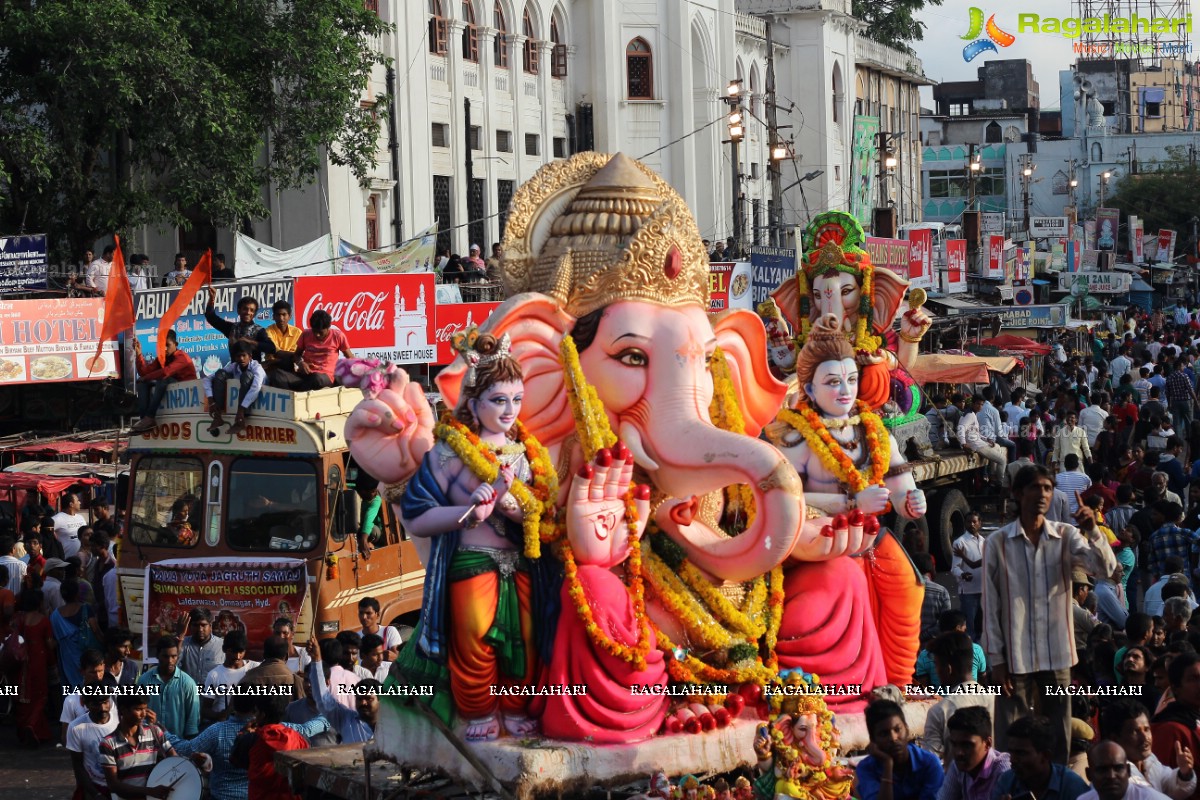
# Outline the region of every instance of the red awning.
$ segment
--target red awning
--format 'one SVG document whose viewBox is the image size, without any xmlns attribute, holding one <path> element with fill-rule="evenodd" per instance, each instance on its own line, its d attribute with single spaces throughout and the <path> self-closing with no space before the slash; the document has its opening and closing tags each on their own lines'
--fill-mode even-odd
<svg viewBox="0 0 1200 800">
<path fill-rule="evenodd" d="M 996 347 L 1001 350 L 1014 351 L 1030 355 L 1048 355 L 1051 351 L 1051 347 L 1046 344 L 1027 338 L 1011 334 L 1002 334 L 995 337 L 985 339 L 979 342 L 983 345 Z"/>
<path fill-rule="evenodd" d="M 0 491 L 9 490 L 35 490 L 42 494 L 52 497 L 76 485 L 101 485 L 101 480 L 91 477 L 55 477 L 24 473 L 18 473 L 0 472 Z"/>
</svg>

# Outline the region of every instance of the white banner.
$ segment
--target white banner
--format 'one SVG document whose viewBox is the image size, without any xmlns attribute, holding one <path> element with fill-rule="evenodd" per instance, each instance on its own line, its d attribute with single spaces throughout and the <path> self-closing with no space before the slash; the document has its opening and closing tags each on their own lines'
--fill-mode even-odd
<svg viewBox="0 0 1200 800">
<path fill-rule="evenodd" d="M 1038 216 L 1030 218 L 1030 237 L 1037 239 L 1042 238 L 1063 237 L 1067 236 L 1069 228 L 1067 216 Z"/>
<path fill-rule="evenodd" d="M 234 270 L 239 280 L 260 277 L 289 277 L 335 274 L 335 269 L 333 237 L 327 234 L 309 243 L 290 250 L 282 251 L 237 232 L 235 236 L 235 255 Z"/>
</svg>

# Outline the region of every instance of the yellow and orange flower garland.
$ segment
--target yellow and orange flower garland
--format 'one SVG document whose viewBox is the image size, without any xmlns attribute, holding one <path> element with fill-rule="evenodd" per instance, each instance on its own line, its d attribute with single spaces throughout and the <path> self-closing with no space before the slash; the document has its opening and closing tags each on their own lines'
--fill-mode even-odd
<svg viewBox="0 0 1200 800">
<path fill-rule="evenodd" d="M 857 401 L 856 409 L 864 427 L 867 440 L 866 444 L 870 459 L 868 468 L 865 473 L 857 468 L 850 457 L 834 439 L 816 411 L 803 399 L 794 410 L 785 408 L 780 411 L 777 418 L 786 423 L 803 435 L 812 451 L 826 469 L 855 494 L 870 486 L 880 485 L 889 468 L 890 460 L 890 445 L 889 434 L 879 415 L 871 411 L 864 401 Z"/>
<path fill-rule="evenodd" d="M 714 395 L 709 407 L 710 419 L 720 429 L 740 434 L 745 434 L 745 423 L 737 398 L 725 353 L 718 347 L 715 351 L 710 367 L 714 386 Z M 725 493 L 728 515 L 741 522 L 744 517 L 744 525 L 748 528 L 754 518 L 755 512 L 754 494 L 750 486 L 745 484 L 737 484 L 726 489 Z"/>
<path fill-rule="evenodd" d="M 541 542 L 554 540 L 556 526 L 552 510 L 557 498 L 558 483 L 556 471 L 547 451 L 519 420 L 513 429 L 514 439 L 525 447 L 525 455 L 533 475 L 531 486 L 516 478 L 509 490 L 523 511 L 523 539 L 525 556 L 533 560 L 541 556 Z M 446 444 L 478 480 L 491 484 L 495 482 L 499 474 L 499 462 L 497 457 L 470 429 L 447 413 L 434 430 L 435 437 Z"/>
<path fill-rule="evenodd" d="M 625 495 L 625 521 L 628 528 L 629 556 L 626 565 L 627 589 L 632 605 L 638 631 L 637 642 L 632 646 L 611 639 L 596 622 L 585 591 L 578 577 L 577 566 L 570 543 L 562 534 L 565 523 L 559 525 L 557 534 L 559 554 L 564 566 L 564 577 L 576 611 L 595 646 L 632 665 L 638 671 L 645 670 L 647 656 L 651 648 L 651 624 L 646 614 L 641 539 L 637 525 L 639 520 L 634 497 L 634 487 L 631 483 Z M 575 421 L 578 436 L 585 460 L 590 463 L 598 450 L 615 445 L 616 438 L 595 389 L 587 381 L 580 366 L 578 352 L 572 337 L 567 334 L 560 345 L 560 354 L 565 374 L 565 385 Z"/>
</svg>

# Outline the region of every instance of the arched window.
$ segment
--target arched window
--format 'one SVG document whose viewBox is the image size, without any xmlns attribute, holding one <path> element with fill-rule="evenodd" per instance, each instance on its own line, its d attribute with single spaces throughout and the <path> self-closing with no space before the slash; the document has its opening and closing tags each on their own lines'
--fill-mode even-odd
<svg viewBox="0 0 1200 800">
<path fill-rule="evenodd" d="M 376 250 L 379 246 L 379 194 L 372 193 L 369 198 L 366 210 L 366 250 Z"/>
<path fill-rule="evenodd" d="M 501 3 L 497 0 L 494 6 L 494 12 L 495 26 L 497 30 L 493 43 L 494 66 L 508 68 L 508 43 L 507 38 L 508 34 L 507 23 Z"/>
<path fill-rule="evenodd" d="M 649 43 L 639 36 L 628 43 L 626 51 L 627 81 L 627 95 L 629 99 L 653 99 L 653 74 L 652 53 Z"/>
<path fill-rule="evenodd" d="M 1000 125 L 996 122 L 992 121 L 985 127 L 985 143 L 1000 143 L 1002 140 L 1002 130 Z"/>
<path fill-rule="evenodd" d="M 551 73 L 553 78 L 565 78 L 567 74 L 567 46 L 562 40 L 558 19 L 556 15 L 551 17 L 550 32 L 550 39 L 553 44 L 552 57 L 552 68 Z"/>
<path fill-rule="evenodd" d="M 535 29 L 528 5 L 523 12 L 523 33 L 525 37 L 523 56 L 523 65 L 525 73 L 537 75 L 539 70 L 539 59 Z"/>
<path fill-rule="evenodd" d="M 430 53 L 437 55 L 446 55 L 448 51 L 448 37 L 449 25 L 443 11 L 441 0 L 429 0 L 429 10 L 431 17 L 429 21 L 429 30 L 428 41 Z"/>
<path fill-rule="evenodd" d="M 750 107 L 752 115 L 756 117 L 761 117 L 761 96 L 759 82 L 759 73 L 757 64 L 752 64 L 750 71 L 749 85 L 750 99 Z"/>
<path fill-rule="evenodd" d="M 831 104 L 832 120 L 835 124 L 840 124 L 841 120 L 841 107 L 844 100 L 843 92 L 844 94 L 842 75 L 840 63 L 835 62 L 832 72 L 832 78 L 831 82 L 832 96 Z"/>
<path fill-rule="evenodd" d="M 476 21 L 475 11 L 471 0 L 462 0 L 462 17 L 465 24 L 462 35 L 462 55 L 465 60 L 478 63 L 479 59 L 479 31 Z"/>
</svg>

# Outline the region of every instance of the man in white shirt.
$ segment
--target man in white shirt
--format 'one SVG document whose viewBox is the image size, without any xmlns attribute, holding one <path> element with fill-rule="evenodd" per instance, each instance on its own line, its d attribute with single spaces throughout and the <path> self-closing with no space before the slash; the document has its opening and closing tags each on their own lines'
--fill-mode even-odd
<svg viewBox="0 0 1200 800">
<path fill-rule="evenodd" d="M 1167 796 L 1152 788 L 1131 781 L 1131 768 L 1123 748 L 1117 743 L 1107 740 L 1103 740 L 1091 748 L 1088 755 L 1088 764 L 1086 771 L 1089 780 L 1094 788 L 1080 795 L 1078 800 L 1167 800 Z"/>
<path fill-rule="evenodd" d="M 182 253 L 177 253 L 174 260 L 173 269 L 164 276 L 164 286 L 182 286 L 190 276 L 191 272 L 187 267 L 187 261 L 186 256 Z"/>
<path fill-rule="evenodd" d="M 1110 414 L 1110 402 L 1106 392 L 1097 392 L 1092 401 L 1079 415 L 1078 420 L 1080 427 L 1084 428 L 1087 438 L 1089 447 L 1094 447 L 1096 439 L 1103 428 L 1104 421 Z"/>
<path fill-rule="evenodd" d="M 8 574 L 8 579 L 5 585 L 15 596 L 19 595 L 23 587 L 23 581 L 28 569 L 26 564 L 15 556 L 16 546 L 16 540 L 10 537 L 2 537 L 0 541 L 0 565 L 6 567 Z"/>
<path fill-rule="evenodd" d="M 966 531 L 952 543 L 952 573 L 958 581 L 958 588 L 960 599 L 960 607 L 967 620 L 967 632 L 973 641 L 978 640 L 979 634 L 976 618 L 981 608 L 983 585 L 983 550 L 985 539 L 982 532 L 982 522 L 980 514 L 972 510 L 966 516 Z"/>
<path fill-rule="evenodd" d="M 71 722 L 67 731 L 65 745 L 70 754 L 77 788 L 84 798 L 108 796 L 107 785 L 100 759 L 99 744 L 102 739 L 116 730 L 118 719 L 110 696 L 105 692 L 110 688 L 102 683 L 84 685 L 84 705 L 87 712 Z"/>
<path fill-rule="evenodd" d="M 972 399 L 967 412 L 963 414 L 958 423 L 957 432 L 959 443 L 965 449 L 976 452 L 991 463 L 991 470 L 994 486 L 998 488 L 1004 486 L 1006 478 L 1005 471 L 1007 463 L 1007 456 L 1003 447 L 987 441 L 980 432 L 979 414 L 984 404 L 983 396 L 975 395 Z"/>
<path fill-rule="evenodd" d="M 201 714 L 203 718 L 211 720 L 223 720 L 227 715 L 227 711 L 231 706 L 227 693 L 221 689 L 238 685 L 247 671 L 259 665 L 260 662 L 245 659 L 248 642 L 245 632 L 239 629 L 230 632 L 221 640 L 224 657 L 223 663 L 215 666 L 209 671 L 203 682 L 204 690 L 201 705 Z"/>
<path fill-rule="evenodd" d="M 364 635 L 370 633 L 376 634 L 384 641 L 385 649 L 385 657 L 387 661 L 394 661 L 403 642 L 401 635 L 393 626 L 381 624 L 381 609 L 377 599 L 373 597 L 365 597 L 358 603 L 358 614 L 361 625 L 360 633 Z"/>
<path fill-rule="evenodd" d="M 149 262 L 149 257 L 142 254 L 135 254 L 130 259 L 130 268 L 127 274 L 131 291 L 140 291 L 150 288 L 149 274 L 146 266 Z"/>
<path fill-rule="evenodd" d="M 361 637 L 359 661 L 360 667 L 368 672 L 368 677 L 372 677 L 382 683 L 385 681 L 390 671 L 391 665 L 385 657 L 386 650 L 383 639 L 379 635 L 367 633 Z"/>
<path fill-rule="evenodd" d="M 1006 423 L 1001 419 L 999 410 L 994 405 L 995 393 L 991 386 L 986 386 L 981 393 L 984 401 L 978 413 L 981 434 L 985 440 L 992 444 L 999 445 L 1005 449 L 1007 461 L 1015 460 L 1017 456 L 1015 443 L 1009 438 Z"/>
<path fill-rule="evenodd" d="M 1018 388 L 1012 391 L 1010 395 L 1010 401 L 1003 408 L 1007 415 L 1007 420 L 1010 425 L 1016 425 L 1019 431 L 1022 422 L 1028 417 L 1030 412 L 1025 406 L 1026 389 Z"/>
<path fill-rule="evenodd" d="M 1065 764 L 1067 760 L 1071 715 L 1070 696 L 1050 695 L 1044 687 L 1070 685 L 1072 667 L 1076 662 L 1072 607 L 1072 570 L 1077 567 L 1097 577 L 1112 577 L 1119 565 L 1090 508 L 1082 506 L 1075 516 L 1079 527 L 1048 521 L 1045 516 L 1055 492 L 1052 474 L 1042 465 L 1023 468 L 1014 479 L 1012 490 L 1020 514 L 1017 519 L 989 535 L 984 551 L 984 629 L 983 644 L 995 683 L 1016 702 L 1004 703 L 1002 730 L 1029 710 L 1050 717 L 1055 726 L 1054 761 Z"/>
<path fill-rule="evenodd" d="M 1121 377 L 1130 372 L 1132 365 L 1132 361 L 1128 355 L 1128 348 L 1123 346 L 1118 354 L 1110 363 L 1110 369 L 1112 381 L 1114 385 L 1119 384 Z"/>
<path fill-rule="evenodd" d="M 105 294 L 115 252 L 115 248 L 112 244 L 104 248 L 101 258 L 96 259 L 89 264 L 86 274 L 86 285 L 101 295 Z"/>
<path fill-rule="evenodd" d="M 1082 428 L 1077 426 L 1077 414 L 1073 411 L 1068 411 L 1064 416 L 1063 424 L 1054 435 L 1054 446 L 1051 463 L 1057 468 L 1061 469 L 1065 462 L 1066 455 L 1073 453 L 1079 457 L 1081 462 L 1090 461 L 1092 456 L 1086 433 Z"/>
<path fill-rule="evenodd" d="M 62 510 L 53 516 L 56 537 L 63 548 L 64 558 L 69 558 L 77 554 L 82 547 L 78 537 L 78 530 L 89 522 L 81 512 L 81 503 L 78 495 L 74 493 L 67 493 L 62 499 Z"/>
</svg>

